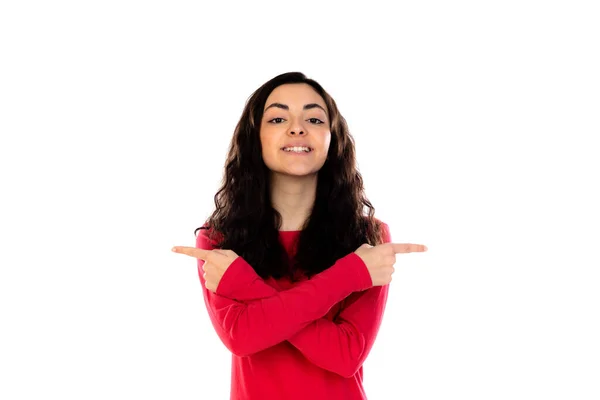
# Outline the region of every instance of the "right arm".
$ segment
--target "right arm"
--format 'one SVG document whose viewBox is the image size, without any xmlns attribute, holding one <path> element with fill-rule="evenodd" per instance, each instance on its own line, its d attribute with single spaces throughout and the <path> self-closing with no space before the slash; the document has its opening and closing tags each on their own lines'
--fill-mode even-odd
<svg viewBox="0 0 600 400">
<path fill-rule="evenodd" d="M 354 292 L 368 289 L 373 286 L 370 274 L 363 260 L 355 252 L 337 260 L 334 265 L 306 281 L 301 282 L 291 289 L 275 293 L 260 299 L 247 303 L 221 296 L 206 289 L 202 271 L 203 260 L 198 259 L 198 272 L 202 284 L 204 299 L 212 324 L 221 340 L 230 351 L 239 356 L 246 356 L 273 346 L 288 339 L 317 319 L 321 318 L 336 304 Z M 212 251 L 212 247 L 202 229 L 197 237 L 196 247 Z M 241 256 L 231 264 L 240 263 L 245 265 L 237 270 L 254 270 Z"/>
<path fill-rule="evenodd" d="M 349 296 L 338 316 L 332 321 L 324 317 L 318 318 L 292 336 L 287 340 L 314 364 L 324 369 L 338 374 L 344 377 L 351 377 L 359 370 L 368 356 L 377 336 L 382 320 L 388 295 L 389 285 L 373 287 L 365 291 L 353 293 Z M 217 287 L 216 293 L 223 296 L 242 301 L 250 301 L 274 295 L 278 291 L 269 285 L 247 264 L 238 263 L 229 267 Z M 388 224 L 383 224 L 383 243 L 392 242 Z"/>
</svg>

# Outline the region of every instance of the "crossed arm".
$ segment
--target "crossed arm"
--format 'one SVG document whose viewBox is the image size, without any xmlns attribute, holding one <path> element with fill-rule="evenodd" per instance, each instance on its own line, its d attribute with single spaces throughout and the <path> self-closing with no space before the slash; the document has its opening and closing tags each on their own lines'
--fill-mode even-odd
<svg viewBox="0 0 600 400">
<path fill-rule="evenodd" d="M 352 253 L 339 260 L 331 267 L 307 281 L 301 282 L 291 289 L 280 292 L 263 281 L 248 263 L 240 257 L 233 262 L 219 283 L 216 294 L 205 289 L 201 270 L 204 261 L 198 260 L 199 275 L 203 285 L 205 302 L 213 325 L 224 344 L 236 355 L 245 356 L 287 340 L 315 365 L 345 377 L 352 377 L 362 365 L 372 347 L 380 326 L 388 294 L 388 285 L 373 287 L 367 270 L 360 257 Z M 323 317 L 332 306 L 345 299 L 345 306 L 333 322 Z M 197 238 L 197 247 L 211 249 L 207 239 L 202 232 Z M 384 242 L 390 242 L 389 227 L 384 224 Z"/>
</svg>

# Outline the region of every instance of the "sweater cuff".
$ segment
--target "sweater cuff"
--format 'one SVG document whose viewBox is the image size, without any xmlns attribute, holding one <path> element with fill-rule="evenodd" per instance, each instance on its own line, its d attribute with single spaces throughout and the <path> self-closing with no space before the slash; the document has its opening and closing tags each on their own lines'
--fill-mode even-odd
<svg viewBox="0 0 600 400">
<path fill-rule="evenodd" d="M 251 284 L 254 278 L 255 272 L 253 268 L 239 255 L 229 266 L 221 278 L 216 290 L 216 294 L 224 297 L 233 298 L 235 297 L 236 288 L 241 287 L 245 287 Z"/>
<path fill-rule="evenodd" d="M 355 291 L 361 291 L 366 290 L 374 286 L 369 272 L 366 265 L 360 256 L 353 252 L 340 259 L 340 261 L 344 262 L 347 266 L 346 275 L 346 279 L 354 283 Z"/>
</svg>

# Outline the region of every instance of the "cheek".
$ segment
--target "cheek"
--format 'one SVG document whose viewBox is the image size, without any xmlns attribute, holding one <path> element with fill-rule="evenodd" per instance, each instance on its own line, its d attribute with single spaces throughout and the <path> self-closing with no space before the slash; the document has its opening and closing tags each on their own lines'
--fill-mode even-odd
<svg viewBox="0 0 600 400">
<path fill-rule="evenodd" d="M 276 155 L 276 150 L 278 149 L 273 148 L 274 144 L 272 140 L 270 140 L 268 135 L 261 135 L 260 137 L 261 149 L 262 157 L 264 162 L 268 164 Z"/>
<path fill-rule="evenodd" d="M 264 153 L 272 152 L 273 148 L 273 141 L 268 139 L 269 138 L 263 138 L 265 139 L 261 140 L 261 147 Z"/>
<path fill-rule="evenodd" d="M 268 148 L 269 144 L 269 140 L 267 135 L 261 130 L 259 136 L 261 147 L 261 148 L 263 151 L 263 152 Z"/>
<path fill-rule="evenodd" d="M 331 135 L 330 133 L 326 133 L 323 138 L 322 147 L 326 150 L 328 150 L 330 146 L 331 140 Z"/>
</svg>

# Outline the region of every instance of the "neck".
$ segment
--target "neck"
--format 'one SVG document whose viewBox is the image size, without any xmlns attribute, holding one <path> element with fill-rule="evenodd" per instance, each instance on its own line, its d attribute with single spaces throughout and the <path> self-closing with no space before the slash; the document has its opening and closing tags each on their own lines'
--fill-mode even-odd
<svg viewBox="0 0 600 400">
<path fill-rule="evenodd" d="M 283 231 L 300 230 L 310 214 L 316 197 L 317 179 L 317 174 L 300 177 L 278 174 L 271 174 L 271 202 L 275 210 L 279 212 L 282 218 L 282 223 L 279 229 Z"/>
</svg>

